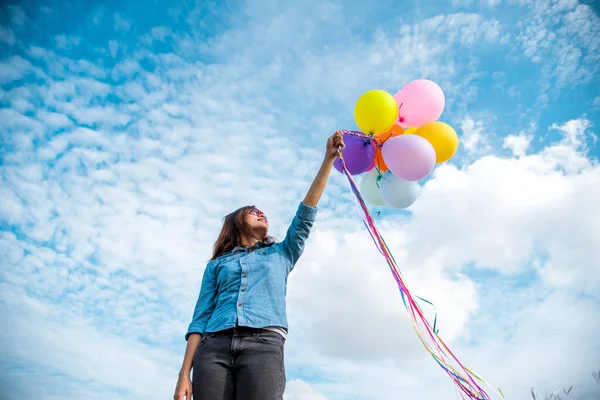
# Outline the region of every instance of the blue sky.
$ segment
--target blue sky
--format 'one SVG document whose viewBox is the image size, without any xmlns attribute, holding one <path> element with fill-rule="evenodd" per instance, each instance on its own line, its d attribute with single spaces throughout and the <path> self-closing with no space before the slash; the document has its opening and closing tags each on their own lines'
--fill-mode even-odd
<svg viewBox="0 0 600 400">
<path fill-rule="evenodd" d="M 600 392 L 590 373 L 599 369 L 600 346 L 592 333 L 600 328 L 600 252 L 600 179 L 598 131 L 600 120 L 600 27 L 597 3 L 576 0 L 382 1 L 373 6 L 359 1 L 255 1 L 241 2 L 52 2 L 4 2 L 0 12 L 0 130 L 1 134 L 0 205 L 0 391 L 9 399 L 28 397 L 55 399 L 82 396 L 101 399 L 171 398 L 185 344 L 183 338 L 222 216 L 243 204 L 257 204 L 269 214 L 274 235 L 281 237 L 320 164 L 326 138 L 338 128 L 354 129 L 353 105 L 362 92 L 378 87 L 393 93 L 415 78 L 431 78 L 443 88 L 448 103 L 441 119 L 456 128 L 460 141 L 459 153 L 448 163 L 437 167 L 408 213 L 383 210 L 377 221 L 412 289 L 438 306 L 441 335 L 469 366 L 503 389 L 509 399 L 529 399 L 531 386 L 541 393 L 575 385 L 569 398 L 591 400 Z M 289 283 L 288 308 L 291 330 L 286 346 L 287 400 L 428 398 L 434 400 L 456 396 L 448 379 L 424 353 L 409 323 L 391 274 L 361 224 L 342 176 L 334 170 L 320 205 L 319 218 L 304 255 Z"/>
</svg>

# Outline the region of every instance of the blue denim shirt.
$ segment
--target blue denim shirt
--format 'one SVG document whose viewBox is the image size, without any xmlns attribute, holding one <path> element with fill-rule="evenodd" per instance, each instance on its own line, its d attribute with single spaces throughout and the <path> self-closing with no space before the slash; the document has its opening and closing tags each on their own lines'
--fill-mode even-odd
<svg viewBox="0 0 600 400">
<path fill-rule="evenodd" d="M 201 287 L 191 323 L 185 336 L 186 342 L 191 333 L 213 332 L 235 327 L 236 323 L 241 326 L 260 328 L 275 326 L 287 329 L 286 301 L 287 281 L 288 275 L 294 267 L 302 253 L 317 213 L 317 209 L 301 203 L 283 241 L 265 245 L 256 249 L 237 248 L 208 263 L 203 276 Z"/>
</svg>

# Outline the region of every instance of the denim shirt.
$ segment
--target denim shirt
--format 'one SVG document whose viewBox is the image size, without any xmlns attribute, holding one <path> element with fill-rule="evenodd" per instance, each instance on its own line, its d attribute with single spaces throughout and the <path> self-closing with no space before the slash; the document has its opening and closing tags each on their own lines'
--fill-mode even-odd
<svg viewBox="0 0 600 400">
<path fill-rule="evenodd" d="M 256 246 L 256 250 L 238 248 L 211 261 L 207 264 L 203 277 L 200 291 L 192 319 L 185 337 L 187 341 L 191 333 L 199 333 L 203 335 L 207 332 L 215 332 L 233 327 L 237 325 L 255 328 L 276 327 L 288 328 L 286 309 L 287 278 L 303 251 L 317 213 L 317 208 L 301 203 L 283 241 L 275 243 Z"/>
</svg>

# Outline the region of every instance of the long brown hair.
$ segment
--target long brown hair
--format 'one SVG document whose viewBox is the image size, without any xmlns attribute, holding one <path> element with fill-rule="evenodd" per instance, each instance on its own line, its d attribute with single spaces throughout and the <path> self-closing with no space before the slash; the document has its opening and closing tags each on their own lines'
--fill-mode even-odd
<svg viewBox="0 0 600 400">
<path fill-rule="evenodd" d="M 211 260 L 213 260 L 228 252 L 232 251 L 236 247 L 242 245 L 242 240 L 244 236 L 248 237 L 252 235 L 245 221 L 245 217 L 255 206 L 246 206 L 238 209 L 229 214 L 224 218 L 222 228 L 213 248 L 213 255 Z"/>
</svg>

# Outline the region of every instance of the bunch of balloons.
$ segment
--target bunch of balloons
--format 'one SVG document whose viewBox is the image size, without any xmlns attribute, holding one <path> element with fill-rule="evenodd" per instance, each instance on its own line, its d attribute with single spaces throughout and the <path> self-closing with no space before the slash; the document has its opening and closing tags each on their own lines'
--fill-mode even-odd
<svg viewBox="0 0 600 400">
<path fill-rule="evenodd" d="M 395 208 L 407 208 L 415 202 L 422 191 L 418 181 L 427 177 L 437 164 L 447 161 L 455 154 L 458 148 L 458 136 L 451 126 L 438 120 L 445 106 L 445 97 L 443 91 L 435 82 L 425 79 L 418 79 L 407 84 L 394 95 L 382 90 L 371 90 L 361 95 L 355 106 L 354 117 L 360 131 L 351 131 L 344 134 L 345 148 L 342 153 L 348 171 L 353 175 L 365 174 L 359 186 L 365 200 L 375 206 L 389 206 Z M 334 166 L 338 171 L 343 172 L 341 160 L 337 159 Z"/>
</svg>

